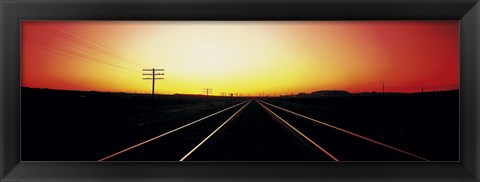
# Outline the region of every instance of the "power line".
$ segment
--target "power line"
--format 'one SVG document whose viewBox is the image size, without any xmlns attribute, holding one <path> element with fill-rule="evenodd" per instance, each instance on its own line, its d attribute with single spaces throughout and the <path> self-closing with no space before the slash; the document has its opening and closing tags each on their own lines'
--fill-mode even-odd
<svg viewBox="0 0 480 182">
<path fill-rule="evenodd" d="M 54 39 L 58 42 L 63 44 L 59 50 L 73 54 L 80 57 L 83 57 L 96 62 L 101 62 L 101 64 L 105 64 L 110 66 L 115 67 L 133 72 L 136 72 L 128 68 L 142 66 L 135 62 L 127 60 L 126 58 L 114 53 L 107 48 L 103 46 L 89 42 L 79 38 L 80 37 L 71 34 L 75 32 L 70 33 L 51 26 L 42 25 L 34 24 L 37 28 L 47 32 L 55 32 L 57 36 L 45 37 L 41 37 L 38 39 Z M 122 58 L 125 62 L 120 62 L 111 58 Z M 119 63 L 125 63 L 130 65 L 119 65 Z M 95 55 L 92 55 L 92 51 L 94 51 Z"/>
<path fill-rule="evenodd" d="M 33 41 L 27 39 L 25 43 L 30 43 L 31 45 L 36 47 L 39 48 L 48 50 L 59 53 L 60 54 L 66 57 L 70 57 L 72 61 L 75 60 L 82 62 L 84 62 L 99 66 L 106 66 L 110 68 L 115 69 L 122 71 L 126 71 L 135 72 L 133 70 L 115 65 L 110 64 L 105 62 L 100 59 L 92 57 L 86 56 L 86 55 L 73 52 L 65 50 L 53 48 L 51 47 L 46 47 L 40 44 Z"/>
<path fill-rule="evenodd" d="M 55 26 L 66 31 L 71 33 L 77 36 L 75 36 L 69 35 L 79 40 L 88 45 L 92 46 L 92 47 L 101 51 L 108 54 L 124 59 L 124 60 L 130 62 L 128 63 L 134 64 L 138 66 L 143 66 L 132 59 L 119 53 L 118 52 L 118 51 L 112 48 L 108 48 L 86 36 L 77 32 L 71 30 L 62 26 L 58 25 L 53 25 Z M 77 37 L 80 37 L 86 40 L 82 40 Z"/>
</svg>

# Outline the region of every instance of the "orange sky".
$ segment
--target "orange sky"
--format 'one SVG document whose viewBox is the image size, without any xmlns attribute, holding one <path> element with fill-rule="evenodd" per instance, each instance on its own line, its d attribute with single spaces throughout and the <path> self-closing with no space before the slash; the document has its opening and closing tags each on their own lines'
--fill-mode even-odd
<svg viewBox="0 0 480 182">
<path fill-rule="evenodd" d="M 384 81 L 386 92 L 419 92 L 423 86 L 426 91 L 452 89 L 457 89 L 459 82 L 459 32 L 458 21 L 233 21 L 49 21 L 22 21 L 22 85 L 27 87 L 78 90 L 113 91 L 145 93 L 151 92 L 151 81 L 142 80 L 142 68 L 164 68 L 164 80 L 156 81 L 156 92 L 167 94 L 182 93 L 201 94 L 203 88 L 212 88 L 215 96 L 221 92 L 254 95 L 261 93 L 279 95 L 328 89 L 347 90 L 351 92 L 380 91 Z"/>
</svg>

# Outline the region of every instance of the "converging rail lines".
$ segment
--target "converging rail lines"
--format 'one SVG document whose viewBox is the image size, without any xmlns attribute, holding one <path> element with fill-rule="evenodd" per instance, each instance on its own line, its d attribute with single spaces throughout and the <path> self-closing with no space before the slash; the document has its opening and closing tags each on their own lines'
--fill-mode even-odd
<svg viewBox="0 0 480 182">
<path fill-rule="evenodd" d="M 405 161 L 428 161 L 428 159 L 396 147 L 353 132 L 292 111 L 282 107 L 257 99 L 251 99 L 231 106 L 209 115 L 124 149 L 102 158 L 98 161 L 117 160 L 149 160 L 204 161 L 253 161 L 272 160 L 331 161 L 359 161 L 366 160 L 366 156 L 371 157 L 376 157 L 380 160 L 389 159 L 399 159 Z"/>
</svg>

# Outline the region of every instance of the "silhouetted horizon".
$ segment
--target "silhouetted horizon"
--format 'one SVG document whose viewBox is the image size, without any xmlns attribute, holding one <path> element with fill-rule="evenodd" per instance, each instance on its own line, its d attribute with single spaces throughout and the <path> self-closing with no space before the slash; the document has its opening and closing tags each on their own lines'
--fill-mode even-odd
<svg viewBox="0 0 480 182">
<path fill-rule="evenodd" d="M 319 90 L 311 92 L 299 92 L 291 94 L 290 93 L 286 94 L 277 94 L 273 95 L 267 94 L 262 95 L 260 94 L 254 95 L 242 94 L 232 95 L 235 97 L 276 97 L 295 96 L 310 95 L 314 95 L 318 92 L 346 92 L 351 95 L 374 94 L 378 95 L 389 94 L 406 94 L 404 95 L 413 94 L 418 94 L 425 93 L 423 94 L 446 92 L 458 91 L 461 89 L 457 88 L 455 89 L 439 89 L 434 91 L 404 92 L 385 92 L 373 91 L 355 92 L 351 92 L 346 90 L 332 89 Z M 88 90 L 71 90 L 67 89 L 49 88 L 36 88 L 32 87 L 22 86 L 21 89 L 31 89 L 46 90 L 61 91 L 82 92 L 86 92 L 109 93 L 131 94 L 144 95 L 152 95 L 148 92 L 136 92 L 114 91 L 110 91 Z M 169 94 L 163 93 L 155 93 L 155 95 L 180 95 L 203 96 L 207 96 L 205 94 L 197 93 L 173 93 Z M 208 96 L 221 97 L 230 97 L 230 94 L 224 95 L 212 94 Z"/>
</svg>

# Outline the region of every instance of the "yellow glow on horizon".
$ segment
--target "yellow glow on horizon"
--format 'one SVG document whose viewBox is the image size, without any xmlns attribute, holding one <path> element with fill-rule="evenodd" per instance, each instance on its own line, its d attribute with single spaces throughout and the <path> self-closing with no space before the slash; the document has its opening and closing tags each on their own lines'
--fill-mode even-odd
<svg viewBox="0 0 480 182">
<path fill-rule="evenodd" d="M 265 22 L 182 21 L 138 22 L 88 21 L 30 22 L 22 22 L 25 40 L 23 51 L 28 53 L 22 61 L 24 74 L 21 85 L 50 88 L 147 93 L 151 92 L 151 81 L 142 80 L 142 69 L 164 68 L 164 79 L 156 82 L 156 93 L 172 94 L 176 93 L 191 94 L 201 94 L 203 88 L 212 88 L 215 96 L 222 92 L 256 96 L 260 93 L 282 95 L 289 93 L 310 92 L 323 89 L 351 89 L 366 86 L 371 87 L 380 82 L 417 84 L 417 79 L 408 78 L 408 75 L 417 75 L 429 84 L 451 83 L 456 77 L 454 72 L 448 74 L 448 79 L 439 80 L 443 70 L 432 73 L 425 73 L 425 68 L 435 67 L 438 56 L 420 66 L 410 67 L 419 63 L 412 61 L 400 69 L 401 60 L 412 60 L 421 58 L 414 48 L 411 50 L 386 47 L 387 43 L 405 41 L 402 45 L 409 46 L 424 35 L 419 33 L 429 26 L 450 26 L 456 22 L 430 23 L 403 22 L 404 26 L 413 28 L 403 30 L 415 30 L 401 37 L 396 34 L 389 35 L 392 31 L 386 30 L 393 25 L 383 22 Z M 435 47 L 445 44 L 432 44 L 432 51 L 420 50 L 430 56 L 439 54 Z M 397 49 L 411 52 L 392 52 Z M 397 54 L 408 57 L 400 59 Z M 458 64 L 458 60 L 449 60 L 453 62 Z M 392 72 L 393 76 L 387 77 Z"/>
</svg>

